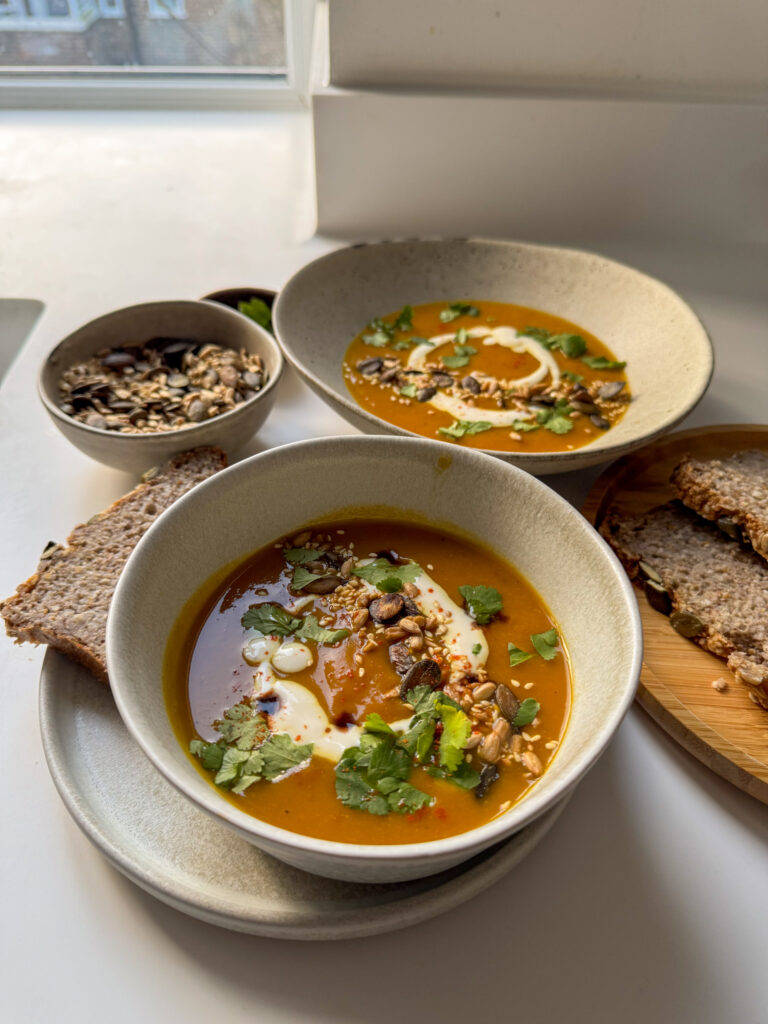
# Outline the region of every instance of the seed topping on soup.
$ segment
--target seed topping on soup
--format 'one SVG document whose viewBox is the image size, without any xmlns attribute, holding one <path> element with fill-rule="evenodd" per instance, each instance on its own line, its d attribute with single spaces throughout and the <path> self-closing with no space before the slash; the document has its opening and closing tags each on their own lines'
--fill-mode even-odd
<svg viewBox="0 0 768 1024">
<path fill-rule="evenodd" d="M 508 809 L 539 778 L 558 746 L 568 709 L 568 665 L 559 633 L 536 595 L 507 564 L 469 542 L 409 524 L 372 522 L 317 527 L 259 552 L 214 595 L 181 645 L 168 645 L 177 666 L 167 674 L 168 702 L 172 721 L 200 766 L 222 792 L 251 814 L 295 831 L 350 842 L 416 842 L 464 831 Z M 526 664 L 526 676 L 512 677 L 511 668 Z"/>
<path fill-rule="evenodd" d="M 397 425 L 423 435 L 495 450 L 567 451 L 589 443 L 620 420 L 630 399 L 624 367 L 595 336 L 566 320 L 525 307 L 495 302 L 408 305 L 395 314 L 374 318 L 351 344 L 342 367 L 348 388 L 361 407 Z"/>
</svg>

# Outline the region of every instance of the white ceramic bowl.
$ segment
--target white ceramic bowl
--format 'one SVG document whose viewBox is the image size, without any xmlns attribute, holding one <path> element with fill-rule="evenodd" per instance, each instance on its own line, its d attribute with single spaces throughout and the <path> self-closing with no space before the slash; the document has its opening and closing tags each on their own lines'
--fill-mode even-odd
<svg viewBox="0 0 768 1024">
<path fill-rule="evenodd" d="M 38 376 L 38 393 L 49 415 L 62 434 L 87 455 L 114 468 L 140 473 L 180 452 L 201 446 L 217 446 L 229 453 L 243 446 L 259 429 L 272 407 L 284 362 L 278 345 L 269 333 L 247 317 L 213 301 L 170 300 L 140 304 L 116 310 L 86 324 L 62 340 L 46 358 Z M 87 359 L 101 349 L 140 344 L 154 337 L 172 337 L 214 342 L 225 347 L 242 348 L 261 357 L 267 373 L 267 382 L 254 397 L 228 412 L 207 421 L 156 434 L 123 434 L 83 424 L 61 411 L 58 383 L 62 373 L 80 360 Z"/>
<path fill-rule="evenodd" d="M 370 882 L 387 882 L 432 874 L 467 859 L 519 830 L 550 808 L 574 786 L 604 750 L 632 700 L 640 668 L 642 639 L 636 602 L 626 575 L 605 542 L 576 510 L 533 476 L 470 449 L 449 450 L 437 441 L 355 436 L 306 441 L 271 450 L 244 461 L 201 483 L 160 516 L 132 553 L 116 589 L 107 626 L 107 667 L 118 708 L 130 732 L 163 775 L 191 800 L 260 848 L 293 865 L 329 877 Z M 390 508 L 394 518 L 425 522 L 480 539 L 519 569 L 544 598 L 559 625 L 570 653 L 573 675 L 573 705 L 569 724 L 556 758 L 529 795 L 500 818 L 461 835 L 421 844 L 377 846 L 346 844 L 310 838 L 263 823 L 232 806 L 198 772 L 174 734 L 165 709 L 161 680 L 167 639 L 188 598 L 215 574 L 283 535 L 316 521 L 354 514 L 367 507 Z"/>
<path fill-rule="evenodd" d="M 686 303 L 666 285 L 635 270 L 598 255 L 574 250 L 504 241 L 460 240 L 388 242 L 345 248 L 316 259 L 294 275 L 279 294 L 273 316 L 276 333 L 286 355 L 311 388 L 349 422 L 364 432 L 415 436 L 362 409 L 351 396 L 342 377 L 342 361 L 349 343 L 370 319 L 411 304 L 442 300 L 494 300 L 529 306 L 569 319 L 604 341 L 619 359 L 625 359 L 633 400 L 623 419 L 585 447 L 558 453 L 488 452 L 538 475 L 593 466 L 633 451 L 677 425 L 696 405 L 707 389 L 713 370 L 712 347 L 704 327 Z"/>
</svg>

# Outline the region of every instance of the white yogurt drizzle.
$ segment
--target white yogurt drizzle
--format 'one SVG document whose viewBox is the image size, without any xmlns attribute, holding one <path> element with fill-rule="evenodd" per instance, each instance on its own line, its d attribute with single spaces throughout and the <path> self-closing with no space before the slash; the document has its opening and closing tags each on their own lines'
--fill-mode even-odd
<svg viewBox="0 0 768 1024">
<path fill-rule="evenodd" d="M 478 326 L 467 330 L 467 337 L 482 340 L 483 346 L 499 345 L 519 353 L 527 352 L 539 362 L 539 366 L 530 374 L 513 380 L 514 386 L 526 386 L 540 383 L 549 373 L 552 385 L 556 385 L 560 379 L 560 371 L 556 361 L 549 351 L 534 339 L 520 334 L 513 327 L 501 326 L 495 328 Z M 479 409 L 458 398 L 439 391 L 427 402 L 432 406 L 451 415 L 456 419 L 472 422 L 484 421 L 500 427 L 510 426 L 517 420 L 532 418 L 532 413 L 520 410 Z M 455 333 L 446 333 L 432 338 L 429 344 L 418 345 L 411 350 L 406 364 L 408 368 L 426 371 L 426 362 L 430 359 L 435 348 L 455 340 Z"/>
<path fill-rule="evenodd" d="M 279 708 L 269 717 L 273 733 L 287 733 L 297 743 L 314 743 L 314 753 L 335 763 L 346 748 L 358 745 L 362 731 L 360 725 L 341 730 L 333 725 L 314 694 L 303 684 L 277 677 L 275 669 L 286 675 L 302 671 L 313 663 L 313 653 L 308 646 L 291 638 L 281 639 L 253 635 L 244 646 L 243 655 L 248 664 L 254 666 L 254 698 L 271 693 L 279 698 Z M 474 671 L 485 664 L 488 657 L 488 645 L 482 630 L 427 573 L 423 571 L 413 582 L 418 591 L 417 602 L 426 616 L 437 615 L 445 622 L 446 632 L 442 639 L 451 654 L 450 679 L 454 680 Z M 396 731 L 406 730 L 410 717 L 389 723 Z M 376 588 L 366 583 L 362 589 L 378 594 Z M 366 558 L 358 564 L 366 564 L 371 560 Z M 479 646 L 477 653 L 472 650 Z"/>
</svg>

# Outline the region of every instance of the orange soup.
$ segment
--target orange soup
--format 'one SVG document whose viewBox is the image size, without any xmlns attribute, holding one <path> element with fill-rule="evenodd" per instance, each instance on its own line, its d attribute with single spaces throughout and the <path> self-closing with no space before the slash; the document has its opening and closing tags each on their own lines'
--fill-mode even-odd
<svg viewBox="0 0 768 1024">
<path fill-rule="evenodd" d="M 527 307 L 488 301 L 408 305 L 398 312 L 373 319 L 350 344 L 343 365 L 343 376 L 352 395 L 363 409 L 395 425 L 421 435 L 494 451 L 559 452 L 583 447 L 620 420 L 630 399 L 624 367 L 598 338 L 567 320 Z"/>
<path fill-rule="evenodd" d="M 318 525 L 257 552 L 219 584 L 201 590 L 176 625 L 166 654 L 165 687 L 168 712 L 178 738 L 203 774 L 237 807 L 263 821 L 305 835 L 342 842 L 376 844 L 423 842 L 463 832 L 491 821 L 527 794 L 557 751 L 569 711 L 569 667 L 564 641 L 541 598 L 515 570 L 489 550 L 467 540 L 405 522 L 362 519 Z"/>
</svg>

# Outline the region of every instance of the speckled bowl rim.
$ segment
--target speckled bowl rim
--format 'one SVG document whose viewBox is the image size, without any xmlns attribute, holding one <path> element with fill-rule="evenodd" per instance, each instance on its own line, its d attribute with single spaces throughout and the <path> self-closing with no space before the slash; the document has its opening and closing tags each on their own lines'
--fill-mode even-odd
<svg viewBox="0 0 768 1024">
<path fill-rule="evenodd" d="M 472 449 L 503 460 L 513 460 L 523 468 L 527 461 L 566 467 L 569 462 L 581 464 L 586 454 L 598 451 L 606 457 L 600 461 L 609 461 L 634 451 L 643 444 L 652 442 L 671 430 L 689 415 L 705 395 L 714 374 L 714 349 L 711 338 L 702 320 L 677 292 L 664 282 L 627 264 L 593 251 L 573 247 L 545 245 L 512 240 L 480 237 L 457 237 L 453 238 L 419 238 L 358 243 L 338 248 L 311 261 L 294 274 L 279 292 L 273 310 L 275 333 L 286 359 L 331 405 L 340 404 L 354 416 L 365 419 L 380 432 L 406 437 L 430 439 L 421 434 L 408 430 L 373 414 L 354 401 L 351 396 L 337 390 L 306 367 L 283 336 L 280 325 L 282 309 L 291 301 L 291 288 L 296 278 L 311 266 L 332 258 L 342 251 L 370 247 L 401 246 L 426 243 L 465 243 L 507 246 L 539 252 L 568 253 L 588 257 L 619 267 L 637 277 L 651 282 L 665 292 L 691 315 L 701 330 L 702 354 L 706 356 L 698 391 L 686 405 L 661 422 L 656 429 L 638 434 L 635 438 L 615 444 L 603 443 L 598 448 L 591 442 L 571 451 L 557 452 L 532 452 L 478 448 Z"/>
<path fill-rule="evenodd" d="M 558 787 L 548 794 L 537 786 L 508 812 L 479 827 L 449 837 L 420 843 L 368 845 L 318 839 L 270 825 L 233 807 L 210 786 L 203 796 L 190 791 L 187 781 L 195 766 L 182 770 L 146 739 L 133 717 L 129 698 L 123 693 L 124 679 L 119 674 L 112 677 L 112 691 L 120 716 L 134 739 L 161 774 L 192 802 L 236 830 L 270 843 L 332 860 L 353 858 L 360 864 L 427 859 L 433 856 L 457 854 L 497 843 L 527 825 L 573 789 L 603 753 L 633 702 L 642 661 L 643 637 L 639 611 L 630 580 L 612 549 L 575 507 L 541 481 L 515 466 L 492 458 L 495 465 L 511 475 L 520 474 L 545 501 L 562 505 L 572 517 L 574 531 L 579 531 L 601 553 L 605 572 L 611 574 L 623 598 L 632 644 L 632 656 L 624 692 L 607 717 L 603 719 L 587 749 L 574 756 Z M 445 453 L 444 443 L 423 438 L 395 438 L 378 435 L 350 435 L 303 440 L 262 452 L 223 470 L 197 485 L 164 511 L 139 541 L 118 581 L 108 617 L 106 643 L 108 667 L 118 659 L 119 637 L 124 617 L 113 613 L 130 589 L 144 550 L 168 520 L 188 505 L 212 497 L 227 477 L 255 472 L 261 464 L 277 457 L 289 461 L 294 450 L 317 447 L 318 453 L 331 442 L 342 448 L 398 445 L 406 459 L 410 449 L 429 449 L 437 462 Z M 490 456 L 471 449 L 462 449 L 467 458 L 482 464 Z M 517 812 L 518 821 L 511 820 L 510 813 Z M 286 534 L 293 528 L 286 523 Z"/>
<path fill-rule="evenodd" d="M 194 433 L 204 427 L 209 427 L 213 421 L 209 420 L 168 431 L 149 434 L 122 434 L 89 425 L 75 419 L 62 411 L 44 384 L 44 378 L 49 364 L 71 338 L 85 328 L 92 328 L 108 321 L 117 315 L 139 310 L 146 311 L 172 306 L 214 307 L 225 319 L 234 316 L 247 321 L 271 350 L 276 362 L 277 369 L 254 397 L 215 418 L 217 425 L 241 417 L 277 386 L 285 366 L 284 354 L 281 347 L 270 333 L 249 318 L 224 304 L 208 299 L 170 299 L 134 304 L 112 310 L 80 325 L 65 336 L 47 354 L 38 371 L 36 384 L 39 397 L 48 412 L 54 419 L 83 432 L 98 437 L 106 438 L 117 444 L 123 441 L 146 444 L 148 448 L 175 437 L 190 437 L 190 449 L 195 447 Z"/>
</svg>

